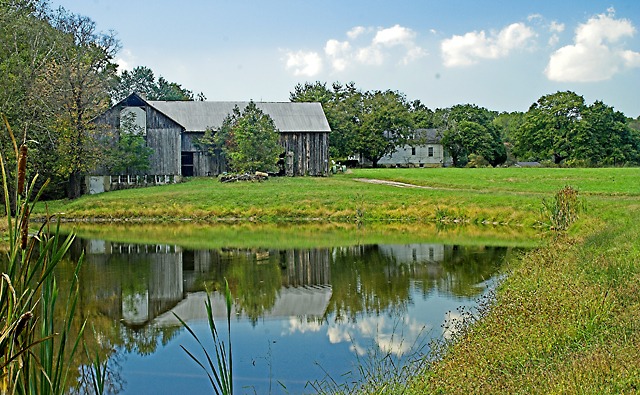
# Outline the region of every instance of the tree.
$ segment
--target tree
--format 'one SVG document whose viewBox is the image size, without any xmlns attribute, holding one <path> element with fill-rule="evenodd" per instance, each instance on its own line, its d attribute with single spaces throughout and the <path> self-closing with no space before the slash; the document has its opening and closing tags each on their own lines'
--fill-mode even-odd
<svg viewBox="0 0 640 395">
<path fill-rule="evenodd" d="M 580 147 L 589 140 L 589 131 L 582 122 L 583 114 L 586 108 L 583 97 L 571 91 L 566 91 L 543 96 L 531 106 L 525 115 L 523 123 L 514 139 L 514 151 L 518 157 L 537 160 L 544 160 L 551 157 L 556 165 L 568 158 L 580 158 L 575 147 Z"/>
<path fill-rule="evenodd" d="M 274 172 L 278 170 L 277 162 L 283 150 L 279 142 L 279 133 L 271 117 L 258 108 L 254 102 L 250 101 L 242 111 L 236 106 L 231 114 L 225 118 L 219 131 L 207 130 L 199 142 L 200 146 L 205 148 L 212 155 L 224 155 L 231 171 L 244 173 L 257 171 Z"/>
<path fill-rule="evenodd" d="M 448 109 L 437 110 L 435 114 L 436 122 L 443 135 L 443 144 L 451 156 L 454 167 L 466 166 L 470 155 L 480 156 L 494 166 L 504 163 L 506 159 L 506 151 L 499 130 L 493 123 L 496 113 L 475 105 L 467 104 L 454 106 Z"/>
<path fill-rule="evenodd" d="M 116 103 L 124 99 L 130 94 L 134 92 L 140 94 L 149 100 L 176 101 L 189 101 L 194 100 L 193 92 L 184 88 L 179 83 L 170 82 L 161 76 L 156 80 L 154 73 L 150 68 L 143 66 L 138 66 L 131 71 L 125 70 L 117 77 L 117 81 L 110 93 L 112 101 Z M 198 96 L 199 101 L 205 99 L 201 92 Z"/>
<path fill-rule="evenodd" d="M 398 145 L 404 145 L 410 137 L 414 128 L 409 105 L 404 96 L 398 92 L 388 90 L 383 92 L 382 91 L 368 92 L 363 97 L 363 111 L 357 141 L 357 149 L 363 156 L 372 161 L 374 168 L 382 157 L 395 151 Z"/>
<path fill-rule="evenodd" d="M 29 163 L 30 170 L 41 175 L 40 181 L 55 177 L 55 169 L 58 161 L 54 145 L 55 139 L 51 132 L 51 121 L 53 113 L 50 103 L 52 99 L 51 88 L 41 83 L 56 55 L 57 42 L 63 36 L 50 25 L 47 5 L 44 0 L 10 0 L 0 2 L 0 76 L 0 113 L 5 115 L 19 142 L 29 141 L 30 158 Z M 9 178 L 13 178 L 12 171 L 15 167 L 15 158 L 13 146 L 6 132 L 0 140 L 0 150 L 7 164 Z M 52 190 L 50 186 L 45 193 L 49 194 Z"/>
<path fill-rule="evenodd" d="M 55 120 L 54 129 L 57 133 L 56 146 L 60 160 L 57 167 L 58 173 L 67 179 L 67 196 L 74 199 L 83 193 L 83 176 L 98 164 L 103 151 L 97 142 L 97 134 L 91 120 L 109 107 L 110 103 L 108 92 L 109 86 L 114 82 L 116 67 L 112 60 L 119 47 L 119 43 L 116 39 L 114 33 L 102 33 L 96 31 L 95 22 L 88 18 L 67 12 L 64 8 L 60 8 L 51 18 L 52 26 L 62 33 L 64 40 L 60 41 L 55 61 L 51 63 L 45 80 L 52 88 L 56 100 L 50 105 L 57 105 L 55 112 L 58 116 Z"/>
<path fill-rule="evenodd" d="M 336 158 L 345 158 L 356 153 L 358 131 L 363 108 L 362 104 L 363 94 L 355 87 L 355 83 L 351 82 L 345 85 L 338 82 L 333 83 L 331 88 L 327 88 L 326 83 L 317 81 L 313 83 L 297 84 L 290 96 L 291 102 L 320 102 L 322 106 L 331 129 L 329 148 L 331 157 Z"/>
<path fill-rule="evenodd" d="M 105 166 L 109 172 L 108 174 L 130 174 L 143 173 L 151 168 L 149 158 L 153 153 L 153 149 L 147 147 L 142 128 L 136 124 L 135 113 L 130 113 L 120 119 L 120 128 L 113 144 L 107 151 L 107 157 L 105 162 Z"/>
<path fill-rule="evenodd" d="M 620 112 L 614 110 L 614 108 L 605 104 L 601 101 L 597 101 L 590 106 L 588 106 L 584 113 L 584 119 L 591 131 L 592 145 L 588 148 L 584 148 L 585 153 L 589 155 L 591 160 L 594 164 L 613 165 L 619 165 L 627 163 L 637 163 L 640 158 L 640 140 L 634 134 L 634 132 L 628 124 L 626 117 Z"/>
<path fill-rule="evenodd" d="M 543 96 L 525 113 L 523 122 L 514 137 L 514 151 L 518 156 L 529 159 L 541 160 L 552 159 L 555 164 L 565 163 L 587 165 L 614 165 L 626 163 L 637 163 L 639 158 L 639 141 L 637 136 L 627 123 L 625 116 L 599 100 L 589 106 L 585 104 L 583 97 L 571 91 L 566 91 Z"/>
</svg>

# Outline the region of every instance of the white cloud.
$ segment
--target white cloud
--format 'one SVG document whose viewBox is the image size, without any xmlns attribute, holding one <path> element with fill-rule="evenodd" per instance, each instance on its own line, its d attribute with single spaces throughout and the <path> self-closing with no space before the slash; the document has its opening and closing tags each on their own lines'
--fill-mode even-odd
<svg viewBox="0 0 640 395">
<path fill-rule="evenodd" d="M 557 21 L 552 21 L 549 26 L 549 31 L 552 33 L 548 41 L 549 46 L 553 47 L 553 46 L 557 45 L 560 39 L 560 38 L 559 34 L 563 32 L 565 29 L 565 25 L 561 23 L 555 22 Z"/>
<path fill-rule="evenodd" d="M 357 51 L 356 59 L 360 62 L 364 64 L 373 65 L 382 65 L 384 62 L 384 55 L 381 50 L 381 49 L 376 46 L 370 46 L 368 47 L 362 48 Z"/>
<path fill-rule="evenodd" d="M 541 14 L 537 13 L 536 14 L 532 14 L 527 17 L 527 19 L 529 22 L 537 20 L 542 20 L 543 18 L 543 16 Z"/>
<path fill-rule="evenodd" d="M 347 67 L 349 60 L 351 56 L 351 44 L 347 41 L 340 41 L 333 39 L 326 42 L 325 49 L 324 48 L 325 53 L 331 60 L 332 65 L 334 70 L 343 71 Z"/>
<path fill-rule="evenodd" d="M 565 26 L 563 23 L 559 23 L 555 21 L 552 21 L 549 26 L 549 30 L 554 33 L 560 33 L 564 31 L 565 30 Z"/>
<path fill-rule="evenodd" d="M 294 75 L 312 77 L 320 73 L 322 69 L 322 59 L 317 52 L 309 51 L 299 51 L 295 52 L 287 52 L 286 57 L 286 70 L 292 70 Z"/>
<path fill-rule="evenodd" d="M 366 28 L 362 26 L 356 26 L 347 32 L 347 36 L 352 40 L 354 40 L 358 37 L 363 34 L 367 31 L 367 28 Z"/>
<path fill-rule="evenodd" d="M 428 54 L 416 42 L 417 33 L 411 29 L 397 24 L 388 28 L 376 28 L 357 26 L 345 33 L 350 40 L 343 41 L 332 39 L 327 40 L 324 47 L 324 58 L 317 52 L 286 52 L 286 68 L 296 75 L 315 76 L 322 70 L 323 60 L 329 61 L 333 71 L 340 72 L 358 63 L 370 66 L 382 66 L 388 58 L 398 59 L 397 64 L 406 65 Z"/>
<path fill-rule="evenodd" d="M 575 32 L 574 44 L 565 46 L 554 52 L 551 56 L 545 72 L 547 78 L 554 81 L 571 82 L 591 82 L 607 80 L 625 68 L 640 67 L 640 53 L 625 49 L 616 44 L 623 38 L 633 36 L 635 29 L 631 22 L 625 19 L 615 19 L 612 8 L 607 15 L 601 14 L 591 18 L 585 23 L 578 26 Z"/>
<path fill-rule="evenodd" d="M 376 34 L 373 40 L 373 44 L 378 45 L 392 46 L 399 45 L 412 45 L 414 39 L 416 35 L 412 30 L 401 26 L 396 24 L 393 27 L 379 30 Z"/>
<path fill-rule="evenodd" d="M 495 59 L 507 56 L 512 50 L 525 46 L 531 38 L 535 36 L 534 31 L 523 23 L 513 23 L 497 33 L 493 32 L 488 37 L 485 31 L 475 32 L 468 32 L 462 36 L 456 35 L 441 42 L 441 49 L 444 60 L 445 67 L 468 66 L 476 63 L 481 59 Z"/>
<path fill-rule="evenodd" d="M 379 29 L 376 33 L 369 46 L 359 49 L 357 53 L 357 59 L 364 64 L 377 65 L 382 65 L 387 57 L 390 49 L 399 47 L 402 49 L 401 56 L 399 63 L 405 65 L 427 54 L 425 50 L 416 44 L 415 39 L 417 35 L 413 30 L 396 24 L 392 27 L 388 28 Z"/>
</svg>

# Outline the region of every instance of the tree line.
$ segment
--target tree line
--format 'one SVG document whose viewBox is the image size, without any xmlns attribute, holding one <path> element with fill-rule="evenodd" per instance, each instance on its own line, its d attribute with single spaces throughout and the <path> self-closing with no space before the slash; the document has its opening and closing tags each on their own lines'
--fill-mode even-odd
<svg viewBox="0 0 640 395">
<path fill-rule="evenodd" d="M 582 96 L 570 91 L 548 94 L 539 99 L 525 112 L 500 113 L 472 104 L 460 104 L 448 108 L 431 110 L 418 100 L 409 101 L 403 93 L 396 91 L 361 91 L 354 83 L 342 84 L 337 82 L 329 86 L 323 82 L 297 84 L 290 94 L 290 100 L 303 102 L 314 101 L 321 102 L 332 130 L 330 137 L 331 157 L 343 160 L 358 153 L 376 166 L 381 158 L 404 146 L 417 146 L 424 143 L 415 131 L 422 128 L 436 128 L 443 145 L 448 152 L 454 166 L 497 166 L 522 161 L 533 161 L 556 165 L 579 166 L 619 166 L 640 164 L 640 118 L 633 120 L 599 100 L 588 106 Z"/>
</svg>

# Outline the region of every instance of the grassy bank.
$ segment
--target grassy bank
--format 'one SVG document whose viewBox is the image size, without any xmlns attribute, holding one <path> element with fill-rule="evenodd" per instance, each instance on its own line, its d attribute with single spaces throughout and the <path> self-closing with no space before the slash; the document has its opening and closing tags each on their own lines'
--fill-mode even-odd
<svg viewBox="0 0 640 395">
<path fill-rule="evenodd" d="M 119 191 L 85 197 L 72 201 L 48 202 L 49 212 L 60 214 L 64 219 L 113 221 L 118 220 L 152 221 L 156 222 L 184 220 L 206 222 L 247 220 L 266 223 L 305 221 L 348 223 L 360 223 L 364 221 L 450 222 L 457 221 L 532 226 L 539 221 L 540 200 L 567 184 L 577 187 L 581 194 L 592 198 L 596 207 L 611 204 L 613 196 L 616 202 L 640 197 L 640 169 L 469 169 L 375 169 L 371 170 L 356 170 L 349 174 L 325 178 L 273 178 L 263 183 L 221 183 L 212 178 L 196 178 L 180 184 L 141 189 Z M 362 182 L 362 178 L 396 181 L 417 185 L 422 188 L 407 188 Z M 37 213 L 42 214 L 45 208 L 40 204 Z"/>
<path fill-rule="evenodd" d="M 442 359 L 416 378 L 409 393 L 424 394 L 484 393 L 499 394 L 529 393 L 544 394 L 634 394 L 640 391 L 640 316 L 640 205 L 631 203 L 626 210 L 605 221 L 594 219 L 584 222 L 577 235 L 556 240 L 547 247 L 533 251 L 509 269 L 508 276 L 497 292 L 495 302 L 482 319 L 462 332 L 454 344 L 443 352 Z"/>
</svg>

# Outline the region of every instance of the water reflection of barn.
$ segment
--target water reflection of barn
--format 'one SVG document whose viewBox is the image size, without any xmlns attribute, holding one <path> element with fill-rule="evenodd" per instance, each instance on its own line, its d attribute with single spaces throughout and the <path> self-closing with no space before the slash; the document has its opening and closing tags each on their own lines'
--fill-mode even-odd
<svg viewBox="0 0 640 395">
<path fill-rule="evenodd" d="M 331 296 L 330 277 L 330 254 L 328 249 L 292 250 L 277 251 L 254 249 L 186 250 L 178 246 L 166 245 L 142 245 L 115 243 L 98 240 L 85 241 L 86 259 L 87 263 L 108 272 L 112 263 L 118 263 L 118 269 L 148 267 L 147 271 L 133 270 L 134 275 L 123 279 L 115 286 L 111 284 L 95 292 L 92 296 L 105 302 L 101 304 L 103 312 L 111 316 L 116 316 L 129 326 L 138 327 L 154 322 L 161 324 L 176 323 L 171 312 L 177 308 L 189 316 L 182 316 L 187 320 L 205 317 L 204 302 L 203 276 L 217 276 L 219 271 L 233 257 L 239 257 L 255 264 L 279 264 L 281 278 L 281 286 L 273 308 L 264 312 L 265 316 L 323 316 Z M 218 305 L 214 296 L 214 308 Z M 195 306 L 183 306 L 192 302 Z"/>
</svg>

